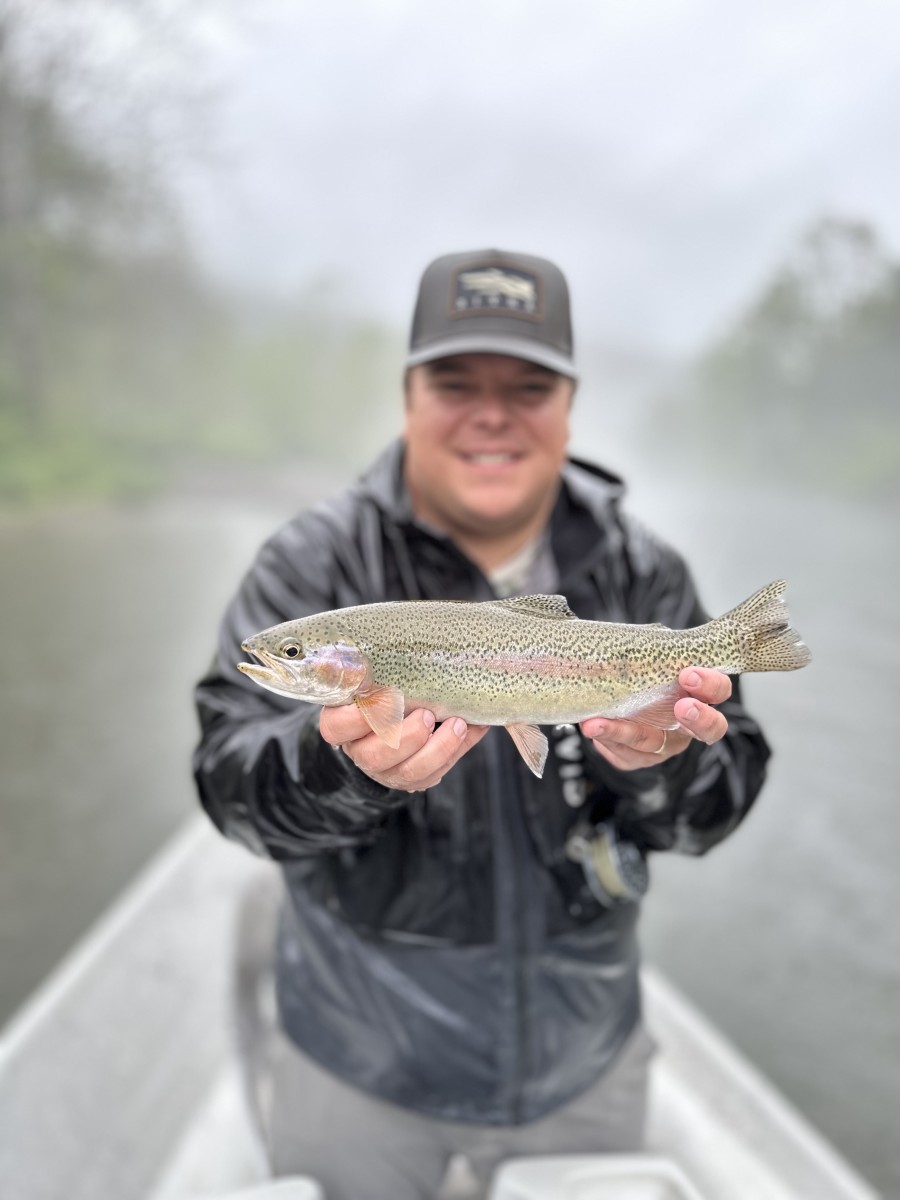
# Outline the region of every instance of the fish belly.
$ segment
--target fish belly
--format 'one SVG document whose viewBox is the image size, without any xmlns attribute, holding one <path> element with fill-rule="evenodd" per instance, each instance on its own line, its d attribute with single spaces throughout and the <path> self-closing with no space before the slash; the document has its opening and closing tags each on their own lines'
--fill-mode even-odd
<svg viewBox="0 0 900 1200">
<path fill-rule="evenodd" d="M 387 685 L 400 687 L 404 694 L 407 712 L 420 707 L 431 709 L 438 721 L 457 715 L 474 724 L 503 725 L 513 723 L 544 724 L 576 723 L 591 716 L 628 717 L 666 695 L 675 685 L 674 678 L 651 683 L 623 678 L 621 672 L 610 673 L 598 670 L 582 678 L 569 669 L 541 669 L 532 661 L 521 667 L 473 665 L 470 661 L 464 671 L 419 669 L 417 680 L 407 672 L 405 680 L 384 678 Z"/>
</svg>

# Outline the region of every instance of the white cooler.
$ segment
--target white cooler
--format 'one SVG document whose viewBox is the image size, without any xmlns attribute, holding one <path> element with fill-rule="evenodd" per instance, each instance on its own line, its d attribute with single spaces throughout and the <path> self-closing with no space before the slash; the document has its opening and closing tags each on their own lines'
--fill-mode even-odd
<svg viewBox="0 0 900 1200">
<path fill-rule="evenodd" d="M 312 1180 L 304 1177 L 295 1177 L 276 1180 L 256 1184 L 239 1191 L 215 1195 L 207 1200 L 324 1200 L 324 1194 L 319 1184 Z"/>
<path fill-rule="evenodd" d="M 496 1174 L 489 1200 L 705 1200 L 677 1165 L 667 1158 L 647 1155 L 577 1155 L 515 1158 L 507 1161 Z"/>
</svg>

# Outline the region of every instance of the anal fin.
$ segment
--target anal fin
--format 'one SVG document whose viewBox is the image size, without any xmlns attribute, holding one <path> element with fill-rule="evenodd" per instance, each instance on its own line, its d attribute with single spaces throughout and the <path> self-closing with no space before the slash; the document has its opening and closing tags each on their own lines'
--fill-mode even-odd
<svg viewBox="0 0 900 1200">
<path fill-rule="evenodd" d="M 504 726 L 513 740 L 519 752 L 529 768 L 538 778 L 542 778 L 548 752 L 548 742 L 546 737 L 537 725 L 522 723 L 513 723 Z"/>
</svg>

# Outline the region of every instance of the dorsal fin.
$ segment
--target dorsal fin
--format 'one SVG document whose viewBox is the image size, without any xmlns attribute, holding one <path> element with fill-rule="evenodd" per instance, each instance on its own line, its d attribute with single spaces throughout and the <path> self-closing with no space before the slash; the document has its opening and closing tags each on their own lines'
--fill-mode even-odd
<svg viewBox="0 0 900 1200">
<path fill-rule="evenodd" d="M 577 619 L 576 614 L 572 612 L 565 597 L 561 595 L 531 595 L 527 596 L 516 597 L 490 602 L 502 607 L 507 608 L 527 615 L 549 619 Z"/>
</svg>

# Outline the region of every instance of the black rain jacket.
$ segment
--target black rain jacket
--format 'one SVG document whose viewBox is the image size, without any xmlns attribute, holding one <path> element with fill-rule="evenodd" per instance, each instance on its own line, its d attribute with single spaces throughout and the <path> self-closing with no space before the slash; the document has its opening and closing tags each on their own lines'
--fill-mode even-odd
<svg viewBox="0 0 900 1200">
<path fill-rule="evenodd" d="M 609 1066 L 639 1018 L 637 903 L 598 904 L 564 847 L 574 831 L 609 820 L 643 851 L 702 853 L 737 827 L 761 787 L 770 750 L 736 694 L 722 706 L 730 732 L 713 747 L 696 743 L 658 768 L 623 773 L 611 768 L 571 726 L 546 730 L 552 746 L 542 781 L 530 774 L 505 730 L 493 729 L 435 788 L 412 795 L 385 789 L 320 738 L 317 708 L 264 691 L 236 670 L 242 638 L 274 624 L 324 610 L 387 599 L 493 599 L 488 580 L 454 543 L 415 522 L 402 481 L 402 447 L 398 442 L 353 489 L 292 519 L 263 546 L 224 617 L 216 660 L 195 693 L 203 733 L 193 761 L 202 806 L 224 834 L 281 863 L 287 894 L 279 931 L 276 976 L 280 1017 L 287 1034 L 307 1054 L 350 1083 L 393 1102 L 439 1118 L 512 1125 L 541 1117 L 592 1085 Z M 621 481 L 598 468 L 572 460 L 566 465 L 550 528 L 560 591 L 578 617 L 688 627 L 706 620 L 683 559 L 620 511 Z"/>
</svg>

